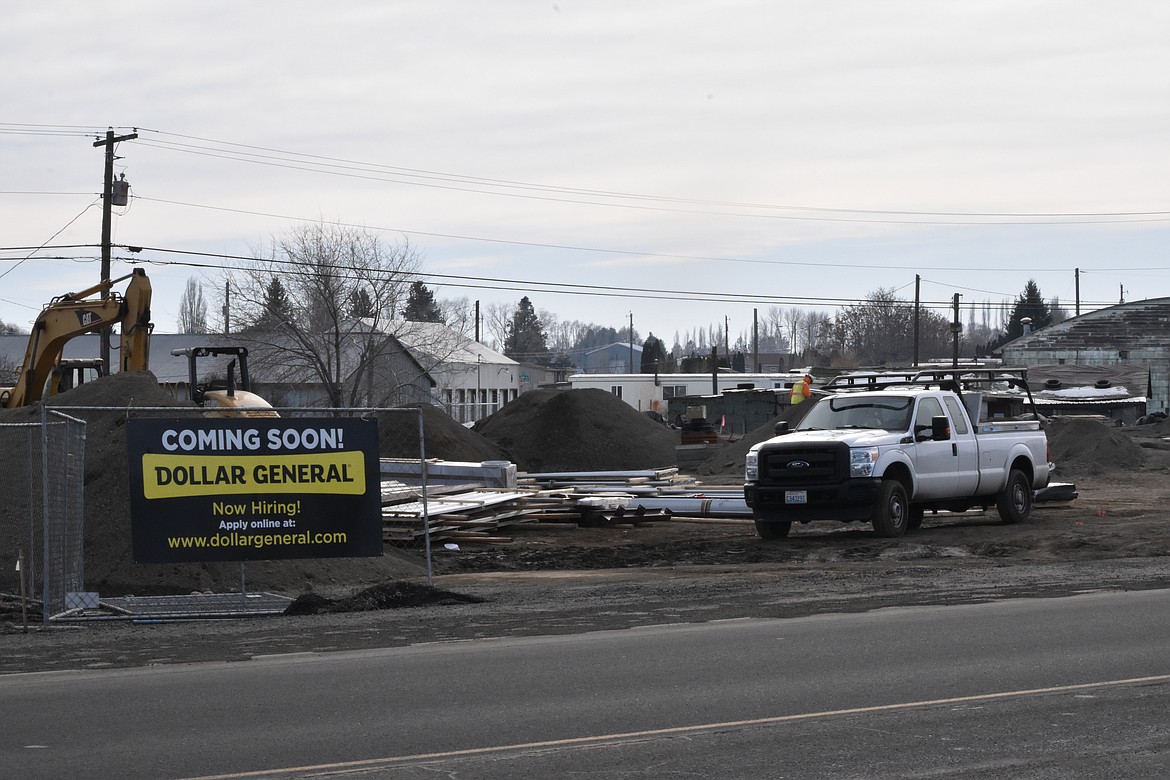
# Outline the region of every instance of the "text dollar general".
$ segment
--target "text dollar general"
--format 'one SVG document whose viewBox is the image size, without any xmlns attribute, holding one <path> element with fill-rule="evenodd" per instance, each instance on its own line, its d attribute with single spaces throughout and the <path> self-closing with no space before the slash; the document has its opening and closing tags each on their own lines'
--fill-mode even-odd
<svg viewBox="0 0 1170 780">
<path fill-rule="evenodd" d="M 142 460 L 144 497 L 149 499 L 247 493 L 304 493 L 350 495 L 363 495 L 366 489 L 364 455 L 361 451 L 286 455 L 221 455 L 211 456 L 156 454 L 144 454 Z"/>
</svg>

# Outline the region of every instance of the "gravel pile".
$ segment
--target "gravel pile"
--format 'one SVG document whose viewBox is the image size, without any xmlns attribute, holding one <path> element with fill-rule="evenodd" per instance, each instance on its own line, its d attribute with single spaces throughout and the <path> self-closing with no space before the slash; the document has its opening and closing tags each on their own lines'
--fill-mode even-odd
<svg viewBox="0 0 1170 780">
<path fill-rule="evenodd" d="M 477 423 L 474 430 L 496 444 L 522 472 L 630 470 L 672 467 L 677 461 L 676 447 L 679 443 L 679 433 L 637 411 L 611 393 L 599 389 L 557 390 L 542 389 L 524 393 L 491 416 Z"/>
<path fill-rule="evenodd" d="M 428 459 L 474 462 L 508 459 L 495 443 L 459 423 L 439 408 L 428 404 L 411 406 L 412 410 L 422 408 L 425 454 Z M 392 458 L 415 458 L 419 456 L 417 415 L 409 412 L 385 412 L 377 415 L 379 427 L 379 441 L 381 457 Z"/>
<path fill-rule="evenodd" d="M 811 408 L 814 404 L 809 401 L 793 406 L 786 406 L 780 414 L 765 424 L 754 429 L 742 437 L 729 442 L 695 469 L 696 475 L 706 477 L 721 477 L 732 478 L 733 482 L 743 481 L 746 455 L 752 446 L 773 437 L 776 423 L 783 420 L 789 423 L 790 428 L 794 428 Z"/>
<path fill-rule="evenodd" d="M 1071 417 L 1055 417 L 1050 419 L 1047 429 L 1051 459 L 1057 468 L 1053 479 L 1060 480 L 1071 476 L 1086 475 L 1101 475 L 1140 469 L 1146 456 L 1142 447 L 1121 429 L 1096 419 Z"/>
</svg>

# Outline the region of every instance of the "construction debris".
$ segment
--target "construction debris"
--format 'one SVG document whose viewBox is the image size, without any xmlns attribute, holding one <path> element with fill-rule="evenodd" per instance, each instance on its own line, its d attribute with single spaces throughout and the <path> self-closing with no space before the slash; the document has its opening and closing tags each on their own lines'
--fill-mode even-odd
<svg viewBox="0 0 1170 780">
<path fill-rule="evenodd" d="M 710 496 L 697 498 L 681 489 L 695 486 L 694 480 L 679 475 L 676 467 L 621 471 L 524 473 L 514 475 L 514 489 L 487 487 L 480 485 L 442 485 L 433 489 L 428 484 L 431 473 L 458 473 L 461 478 L 475 478 L 474 464 L 449 464 L 439 461 L 427 461 L 428 485 L 426 502 L 422 500 L 420 463 L 399 462 L 391 469 L 383 467 L 383 474 L 392 473 L 401 480 L 384 480 L 382 486 L 384 540 L 395 543 L 413 542 L 428 534 L 432 541 L 507 543 L 512 538 L 498 534 L 503 527 L 529 523 L 576 525 L 584 527 L 638 525 L 670 519 L 673 508 L 715 516 L 730 499 L 715 504 Z M 480 476 L 494 482 L 500 465 L 485 463 Z M 720 516 L 740 516 L 747 507 L 733 506 Z"/>
</svg>

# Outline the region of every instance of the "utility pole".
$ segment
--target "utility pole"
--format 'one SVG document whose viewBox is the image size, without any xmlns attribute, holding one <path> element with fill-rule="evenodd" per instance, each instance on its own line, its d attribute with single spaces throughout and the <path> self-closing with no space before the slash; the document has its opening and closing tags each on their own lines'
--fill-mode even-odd
<svg viewBox="0 0 1170 780">
<path fill-rule="evenodd" d="M 225 280 L 224 304 L 222 309 L 224 337 L 230 335 L 230 282 Z"/>
<path fill-rule="evenodd" d="M 729 343 L 729 316 L 725 315 L 725 330 L 724 334 L 725 338 L 725 357 L 728 359 L 729 367 L 731 362 L 730 358 Z"/>
<path fill-rule="evenodd" d="M 629 314 L 629 332 L 628 336 L 629 356 L 629 368 L 628 373 L 632 374 L 635 373 L 634 366 L 633 335 L 633 321 L 632 310 Z"/>
<path fill-rule="evenodd" d="M 951 329 L 953 336 L 953 366 L 957 369 L 959 362 L 959 342 L 962 325 L 960 319 L 960 294 L 956 292 L 953 296 L 953 321 L 951 325 Z"/>
<path fill-rule="evenodd" d="M 117 142 L 139 138 L 137 132 L 121 136 L 115 136 L 112 128 L 107 130 L 105 138 L 93 142 L 94 148 L 105 146 L 104 181 L 102 194 L 103 206 L 101 249 L 101 282 L 108 283 L 111 278 L 111 233 L 112 207 L 114 203 L 114 182 L 113 178 L 114 148 Z M 107 326 L 100 329 L 100 357 L 107 373 L 113 373 L 110 358 L 110 337 L 111 329 Z M 107 288 L 101 291 L 100 297 L 104 300 L 110 296 Z M 125 192 L 123 188 L 120 205 L 125 205 Z"/>
<path fill-rule="evenodd" d="M 1079 268 L 1075 268 L 1075 294 L 1076 298 L 1075 303 L 1075 316 L 1080 316 L 1080 272 Z"/>
<path fill-rule="evenodd" d="M 918 367 L 919 363 L 920 304 L 920 286 L 921 278 L 919 274 L 915 275 L 915 303 L 913 315 L 913 367 Z"/>
<path fill-rule="evenodd" d="M 758 313 L 758 309 L 753 308 L 753 366 L 754 368 L 753 373 L 761 373 L 759 353 L 759 336 Z"/>
</svg>

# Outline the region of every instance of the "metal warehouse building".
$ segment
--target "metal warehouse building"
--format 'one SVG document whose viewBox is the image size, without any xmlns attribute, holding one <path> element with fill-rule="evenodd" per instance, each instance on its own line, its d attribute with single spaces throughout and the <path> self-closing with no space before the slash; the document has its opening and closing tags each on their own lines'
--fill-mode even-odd
<svg viewBox="0 0 1170 780">
<path fill-rule="evenodd" d="M 1157 298 L 1116 305 L 1088 313 L 1026 335 L 1003 346 L 1002 355 L 1005 364 L 1028 366 L 1051 365 L 1107 366 L 1130 369 L 1143 368 L 1146 378 L 1145 387 L 1129 389 L 1147 396 L 1147 412 L 1170 411 L 1170 298 Z"/>
</svg>

